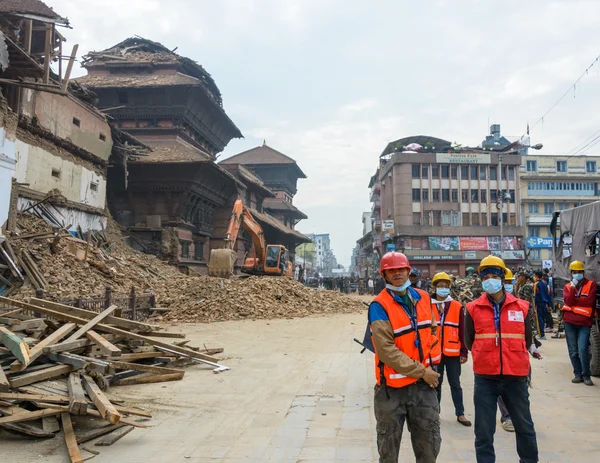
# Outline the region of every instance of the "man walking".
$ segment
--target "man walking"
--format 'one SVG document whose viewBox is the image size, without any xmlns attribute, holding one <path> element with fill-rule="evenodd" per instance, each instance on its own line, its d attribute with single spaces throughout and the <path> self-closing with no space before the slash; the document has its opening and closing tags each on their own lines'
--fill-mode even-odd
<svg viewBox="0 0 600 463">
<path fill-rule="evenodd" d="M 538 334 L 540 340 L 546 340 L 545 333 L 546 314 L 548 310 L 549 303 L 548 298 L 549 300 L 548 288 L 546 284 L 543 280 L 543 275 L 541 271 L 535 271 L 534 278 L 535 283 L 534 285 L 535 303 L 538 325 Z"/>
<path fill-rule="evenodd" d="M 409 274 L 411 269 L 406 255 L 396 252 L 389 252 L 382 257 L 379 270 L 387 285 L 376 297 L 369 307 L 369 322 L 375 354 L 375 373 L 377 383 L 374 394 L 374 410 L 377 423 L 377 444 L 381 463 L 397 463 L 405 420 L 408 426 L 417 463 L 434 463 L 440 451 L 441 441 L 439 411 L 439 405 L 435 389 L 438 385 L 439 374 L 432 369 L 432 365 L 439 363 L 441 356 L 441 345 L 433 332 L 437 327 L 432 311 L 430 296 L 423 291 L 410 287 Z"/>
<path fill-rule="evenodd" d="M 474 394 L 475 416 L 475 442 L 476 458 L 478 463 L 495 463 L 495 453 L 493 443 L 496 425 L 497 400 L 502 397 L 513 423 L 515 429 L 517 450 L 521 463 L 538 463 L 537 439 L 533 422 L 531 417 L 527 377 L 530 367 L 528 350 L 533 355 L 539 356 L 532 339 L 531 325 L 527 320 L 528 304 L 503 291 L 503 282 L 506 270 L 503 260 L 494 256 L 489 256 L 480 261 L 479 272 L 485 293 L 476 300 L 468 304 L 465 322 L 465 341 L 473 356 L 473 367 L 475 375 Z"/>
<path fill-rule="evenodd" d="M 584 264 L 579 261 L 573 261 L 569 267 L 572 278 L 571 282 L 566 284 L 563 291 L 564 304 L 562 308 L 565 331 L 569 354 L 574 371 L 573 383 L 583 383 L 589 386 L 593 385 L 590 375 L 589 338 L 596 307 L 597 283 L 584 277 Z"/>
</svg>

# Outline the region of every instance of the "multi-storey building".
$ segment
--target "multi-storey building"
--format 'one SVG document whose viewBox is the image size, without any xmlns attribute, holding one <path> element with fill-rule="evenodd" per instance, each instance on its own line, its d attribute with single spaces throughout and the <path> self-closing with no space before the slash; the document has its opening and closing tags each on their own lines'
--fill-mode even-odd
<svg viewBox="0 0 600 463">
<path fill-rule="evenodd" d="M 524 261 L 522 248 L 523 230 L 521 223 L 518 170 L 521 162 L 521 155 L 509 145 L 497 151 L 472 148 L 453 147 L 450 142 L 435 137 L 418 136 L 405 138 L 389 143 L 380 157 L 380 166 L 375 177 L 371 179 L 374 232 L 381 237 L 381 246 L 373 245 L 381 253 L 394 249 L 404 251 L 415 267 L 426 276 L 441 271 L 463 275 L 467 267 L 474 266 L 489 252 L 500 254 L 509 264 L 518 265 Z M 501 222 L 503 240 L 501 244 Z"/>
<path fill-rule="evenodd" d="M 552 244 L 550 225 L 554 211 L 570 208 L 596 201 L 600 199 L 600 183 L 598 175 L 598 168 L 600 164 L 600 156 L 538 155 L 528 155 L 522 157 L 522 162 L 519 173 L 521 186 L 521 215 L 524 220 L 526 235 L 525 244 L 528 263 L 534 266 L 542 266 L 544 260 L 551 260 Z"/>
</svg>

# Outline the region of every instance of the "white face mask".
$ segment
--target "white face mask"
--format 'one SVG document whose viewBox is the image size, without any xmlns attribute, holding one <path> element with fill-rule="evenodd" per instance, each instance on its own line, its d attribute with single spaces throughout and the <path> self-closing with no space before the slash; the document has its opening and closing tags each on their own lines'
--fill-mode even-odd
<svg viewBox="0 0 600 463">
<path fill-rule="evenodd" d="M 450 289 L 448 288 L 436 288 L 436 295 L 442 298 L 446 298 L 450 293 Z"/>
<path fill-rule="evenodd" d="M 513 284 L 505 284 L 504 287 L 505 291 L 508 293 L 512 294 L 514 289 L 514 288 Z"/>
<path fill-rule="evenodd" d="M 393 291 L 400 292 L 401 292 L 407 289 L 411 284 L 410 280 L 407 280 L 407 282 L 401 286 L 397 287 L 390 284 L 386 284 L 386 288 Z"/>
<path fill-rule="evenodd" d="M 584 275 L 582 274 L 573 274 L 572 276 L 573 280 L 577 281 L 581 281 L 583 279 Z"/>
<path fill-rule="evenodd" d="M 496 294 L 497 293 L 501 290 L 503 285 L 502 280 L 494 278 L 490 278 L 482 282 L 482 286 L 485 291 L 490 295 Z"/>
</svg>

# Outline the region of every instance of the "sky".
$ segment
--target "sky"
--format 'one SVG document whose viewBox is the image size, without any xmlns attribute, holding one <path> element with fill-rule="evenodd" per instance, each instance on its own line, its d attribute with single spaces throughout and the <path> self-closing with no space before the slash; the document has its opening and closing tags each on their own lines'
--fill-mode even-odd
<svg viewBox="0 0 600 463">
<path fill-rule="evenodd" d="M 72 28 L 60 30 L 67 39 L 67 48 L 79 43 L 79 55 L 107 48 L 135 34 L 156 41 L 202 64 L 215 80 L 222 93 L 226 111 L 245 137 L 231 141 L 219 160 L 266 142 L 294 159 L 309 178 L 299 180 L 294 204 L 309 216 L 296 227 L 304 233 L 329 233 L 336 260 L 347 267 L 355 241 L 362 236 L 362 212 L 370 210 L 368 183 L 377 166 L 379 156 L 389 141 L 412 135 L 431 135 L 472 147 L 482 143 L 491 123 L 501 123 L 503 135 L 519 137 L 531 126 L 531 143 L 544 143 L 540 154 L 567 154 L 600 128 L 600 66 L 597 62 L 559 104 L 550 109 L 600 54 L 600 2 L 593 0 L 430 0 L 419 2 L 412 0 L 216 0 L 45 0 L 58 13 L 69 18 Z M 84 75 L 86 71 L 75 65 L 74 76 Z M 600 155 L 600 144 L 585 153 Z"/>
</svg>

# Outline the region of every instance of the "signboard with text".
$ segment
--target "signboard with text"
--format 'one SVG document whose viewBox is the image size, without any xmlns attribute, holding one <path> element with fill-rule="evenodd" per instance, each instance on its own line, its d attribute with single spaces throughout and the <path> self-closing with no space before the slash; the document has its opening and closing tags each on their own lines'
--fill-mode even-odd
<svg viewBox="0 0 600 463">
<path fill-rule="evenodd" d="M 533 249 L 552 249 L 552 237 L 529 237 L 525 240 L 526 242 L 526 247 Z"/>
<path fill-rule="evenodd" d="M 491 164 L 491 158 L 490 154 L 482 153 L 437 153 L 436 156 L 436 162 L 444 164 Z"/>
<path fill-rule="evenodd" d="M 460 249 L 466 251 L 488 250 L 488 242 L 487 237 L 460 237 Z"/>
<path fill-rule="evenodd" d="M 499 251 L 494 251 L 493 250 L 492 255 L 499 257 L 500 257 L 504 260 L 524 260 L 525 256 L 524 251 L 520 250 L 509 250 L 507 251 L 503 251 L 502 253 Z"/>
</svg>

